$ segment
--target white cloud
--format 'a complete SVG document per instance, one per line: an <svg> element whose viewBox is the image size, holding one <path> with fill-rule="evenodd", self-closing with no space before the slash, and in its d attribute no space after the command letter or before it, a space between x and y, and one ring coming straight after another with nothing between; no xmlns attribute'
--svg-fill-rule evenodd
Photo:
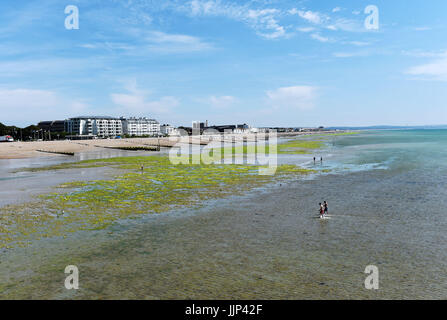
<svg viewBox="0 0 447 320"><path fill-rule="evenodd" d="M256 29L258 34L259 35L267 39L275 39L280 38L286 36L286 31L284 27L280 25L278 21L275 16L279 14L279 10L275 9L271 9L253 10L250 9L245 15L246 18L252 26L252 27Z"/></svg>
<svg viewBox="0 0 447 320"><path fill-rule="evenodd" d="M359 57L363 57L368 55L368 52L364 51L359 51L361 52L339 52L333 53L333 56L337 58L342 58Z"/></svg>
<svg viewBox="0 0 447 320"><path fill-rule="evenodd" d="M364 28L363 21L359 20L355 20L343 18L339 18L334 21L330 26L332 30L339 30L349 32L365 32L368 31Z"/></svg>
<svg viewBox="0 0 447 320"><path fill-rule="evenodd" d="M123 43L111 42L107 42L99 43L101 42L97 42L95 43L87 43L79 45L79 47L86 49L90 49L94 50L98 49L102 50L115 51L119 50L124 51L129 51L134 50L137 48L135 46L131 46L127 44Z"/></svg>
<svg viewBox="0 0 447 320"><path fill-rule="evenodd" d="M412 29L415 31L427 31L433 29L430 27L423 26L421 27L413 27Z"/></svg>
<svg viewBox="0 0 447 320"><path fill-rule="evenodd" d="M370 42L358 41L350 41L346 43L356 46L361 46L359 47L367 46L371 44Z"/></svg>
<svg viewBox="0 0 447 320"><path fill-rule="evenodd" d="M311 32L315 30L315 28L311 27L300 27L302 28L297 28L298 31L306 33Z"/></svg>
<svg viewBox="0 0 447 320"><path fill-rule="evenodd" d="M326 17L317 12L310 11L294 10L292 8L292 10L288 12L292 14L297 14L302 18L305 20L314 24L321 24L324 20L328 19Z"/></svg>
<svg viewBox="0 0 447 320"><path fill-rule="evenodd" d="M302 10L295 8L290 9L266 8L261 6L260 4L272 3L268 1L250 1L240 4L233 2L218 0L193 0L182 6L177 9L196 17L205 16L219 16L224 17L245 23L255 30L258 35L266 39L270 39L289 38L292 34L288 32L289 27L302 32L308 32L313 31L306 27L286 26L282 25L280 19L289 15L295 15L316 27L324 28L335 31L338 30L350 32L364 32L363 21L356 21L351 19L341 18L333 19L327 14L321 12L304 9ZM333 14L345 10L340 7L336 7L332 9ZM258 7L254 8L255 4Z"/></svg>
<svg viewBox="0 0 447 320"><path fill-rule="evenodd" d="M198 38L192 36L181 34L170 34L158 31L151 31L150 33L149 31L149 35L147 38L148 41L160 43L175 43L190 44L194 44L200 41Z"/></svg>
<svg viewBox="0 0 447 320"><path fill-rule="evenodd" d="M102 67L103 62L100 58L94 60L86 58L73 59L67 58L68 59L55 57L54 58L36 59L26 59L4 60L0 62L0 68L2 76L15 77L23 76L24 75L28 77L35 74L42 74L47 75L51 73L59 73L62 69L68 74L71 72L76 72L83 69L87 69L91 70Z"/></svg>
<svg viewBox="0 0 447 320"><path fill-rule="evenodd" d="M179 101L174 97L167 96L155 101L147 101L145 96L138 95L124 94L112 94L111 97L113 102L117 105L121 107L121 113L131 114L134 115L141 116L153 114L163 114L171 112L173 107L179 106Z"/></svg>
<svg viewBox="0 0 447 320"><path fill-rule="evenodd" d="M148 50L163 53L172 53L193 52L209 50L213 49L213 45L204 41L197 37L181 34L170 34L158 31L149 31L145 37L145 40L149 43Z"/></svg>
<svg viewBox="0 0 447 320"><path fill-rule="evenodd" d="M47 120L52 120L63 119L88 110L88 105L81 101L71 100L64 98L52 91L20 88L21 89L0 89L0 103L2 110L2 121L12 124L25 126L26 125L35 124L40 121Z"/></svg>
<svg viewBox="0 0 447 320"><path fill-rule="evenodd" d="M435 51L427 51L417 50L407 51L405 50L401 53L407 56L423 58L440 58L447 57L447 50Z"/></svg>
<svg viewBox="0 0 447 320"><path fill-rule="evenodd" d="M121 31L134 40L132 45L128 45L121 43L112 43L108 42L82 45L82 47L90 49L107 49L111 51L118 50L124 50L127 54L134 55L146 55L149 53L171 54L182 53L188 53L206 51L215 49L213 44L205 41L199 37L183 34L174 34L151 30L150 31L138 28L128 28Z"/></svg>
<svg viewBox="0 0 447 320"><path fill-rule="evenodd" d="M234 105L237 100L235 97L231 96L221 96L219 97L215 96L211 96L207 101L213 108L220 109L226 109Z"/></svg>
<svg viewBox="0 0 447 320"><path fill-rule="evenodd" d="M330 39L326 37L322 36L321 35L317 33L313 33L311 36L311 38L313 38L315 40L322 42L326 42L330 41Z"/></svg>
<svg viewBox="0 0 447 320"><path fill-rule="evenodd" d="M272 91L268 91L267 95L269 103L275 110L287 108L288 109L297 110L295 109L301 110L310 109L314 107L314 101L316 97L317 88L310 86L294 86L290 87L283 87Z"/></svg>
<svg viewBox="0 0 447 320"><path fill-rule="evenodd" d="M320 12L308 10L299 10L295 8L288 11L289 14L293 15L297 15L303 19L307 22L313 25L313 29L307 28L297 28L298 31L305 32L316 31L311 36L312 38L321 42L327 42L334 41L329 38L321 36L319 32L325 29L333 31L358 32L365 32L365 28L363 26L363 21L344 18L333 18L326 14ZM343 9L339 7L336 7L331 11L335 13Z"/></svg>
<svg viewBox="0 0 447 320"><path fill-rule="evenodd" d="M424 64L412 67L408 69L405 73L411 75L424 77L431 80L447 81L447 51L442 57L435 60L429 63Z"/></svg>
<svg viewBox="0 0 447 320"><path fill-rule="evenodd" d="M185 7L181 7L193 16L221 16L238 21L243 22L255 30L258 35L267 39L275 39L288 36L284 27L279 24L279 16L283 13L279 10L274 8L254 9L250 8L248 4L242 5L238 5L233 3L225 2L218 0L193 0Z"/></svg>
<svg viewBox="0 0 447 320"><path fill-rule="evenodd" d="M147 116L165 114L173 111L173 109L179 105L179 101L177 98L170 96L164 96L157 100L148 100L150 93L149 91L141 90L138 87L136 81L134 81L124 86L128 93L112 93L110 97L112 101L117 107L114 113L122 115L143 116Z"/></svg>

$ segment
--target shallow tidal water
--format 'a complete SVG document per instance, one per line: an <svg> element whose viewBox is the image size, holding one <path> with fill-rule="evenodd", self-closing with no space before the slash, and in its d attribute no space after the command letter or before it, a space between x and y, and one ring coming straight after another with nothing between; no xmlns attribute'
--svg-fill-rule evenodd
<svg viewBox="0 0 447 320"><path fill-rule="evenodd" d="M74 233L65 239L56 238L39 241L27 248L19 248L0 253L0 298L53 299L326 299L447 299L447 215L444 210L447 205L447 132L432 130L367 132L358 135L334 137L327 147L315 154L324 157L323 165L300 155L285 155L280 157L280 162L304 164L311 168L332 170L308 178L264 187L239 196L207 202L202 206L122 221L105 230ZM80 291L69 291L64 288L64 270L67 265L77 265L80 271ZM366 265L376 265L379 269L380 290L372 291L364 289ZM329 201L331 220L318 219L318 202Z"/></svg>
<svg viewBox="0 0 447 320"><path fill-rule="evenodd" d="M0 207L12 204L22 203L31 200L38 195L52 192L53 187L65 183L75 181L87 181L100 179L111 176L115 173L107 168L97 168L75 169L67 171L58 170L50 173L46 171L36 172L32 172L23 170L65 163L75 162L93 159L103 159L117 157L147 155L157 153L139 152L133 152L118 150L100 150L89 152L81 152L72 157L70 156L61 156L43 157L23 159L0 159Z"/></svg>

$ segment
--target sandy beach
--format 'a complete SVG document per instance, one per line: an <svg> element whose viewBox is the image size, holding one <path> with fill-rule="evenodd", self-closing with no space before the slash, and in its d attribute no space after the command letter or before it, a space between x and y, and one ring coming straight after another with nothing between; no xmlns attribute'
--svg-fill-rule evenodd
<svg viewBox="0 0 447 320"><path fill-rule="evenodd" d="M132 147L153 146L170 147L174 145L177 141L173 139L165 138L136 138L134 139L109 139L87 140L44 141L23 142L3 143L0 144L0 159L16 159L38 157L47 157L51 154L41 151L68 153L73 153L94 151L102 148L125 147ZM188 137L183 138L179 138L180 142L188 143ZM200 143L200 140L196 139L191 139L191 143ZM55 156L62 156L64 155L53 154Z"/></svg>
<svg viewBox="0 0 447 320"><path fill-rule="evenodd" d="M0 143L0 159L20 159L37 157L60 156L65 155L53 154L51 152L68 153L74 153L94 151L100 149L109 148L132 147L146 147L150 146L171 147L178 143L205 144L209 143L211 140L216 141L222 140L227 141L233 139L236 141L240 141L245 138L248 141L255 141L255 139L262 139L262 135L258 135L250 134L246 135L242 134L233 134L235 135L215 136L187 137L144 138L113 139L77 140L51 141L16 142L8 143ZM278 133L278 137L316 134L321 134L321 132L315 132L311 133L308 132L304 133ZM326 131L325 134L329 133L333 133L333 131Z"/></svg>

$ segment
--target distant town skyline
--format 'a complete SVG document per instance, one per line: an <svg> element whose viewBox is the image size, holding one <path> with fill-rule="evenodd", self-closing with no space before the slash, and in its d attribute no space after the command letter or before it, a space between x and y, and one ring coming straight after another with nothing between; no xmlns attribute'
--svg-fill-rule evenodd
<svg viewBox="0 0 447 320"><path fill-rule="evenodd" d="M150 117L175 126L191 124L193 120L208 121L213 124L246 123L258 127L370 126L375 125L438 125L446 123L447 115L447 46L445 42L447 2L443 0L430 1L430 10L423 1L377 1L349 0L329 1L256 0L245 1L225 0L105 1L74 0L66 3L56 0L32 0L24 2L0 2L0 36L2 40L0 55L0 123L25 127L46 120L61 120L77 116L94 115ZM67 30L65 8L69 5L75 6L79 11L79 29ZM378 28L368 29L365 24L373 12L366 10L370 4L377 8Z"/></svg>

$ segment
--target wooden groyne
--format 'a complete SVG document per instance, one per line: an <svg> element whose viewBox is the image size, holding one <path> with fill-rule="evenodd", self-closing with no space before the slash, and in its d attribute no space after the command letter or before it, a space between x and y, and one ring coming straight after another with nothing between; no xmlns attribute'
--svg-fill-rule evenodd
<svg viewBox="0 0 447 320"><path fill-rule="evenodd" d="M152 152L156 151L160 151L160 147L156 146L94 146L108 149L112 149L128 151L152 151Z"/></svg>
<svg viewBox="0 0 447 320"><path fill-rule="evenodd" d="M69 156L73 156L76 154L73 152L67 152L57 151L41 150L35 150L38 152L53 154L57 154Z"/></svg>

